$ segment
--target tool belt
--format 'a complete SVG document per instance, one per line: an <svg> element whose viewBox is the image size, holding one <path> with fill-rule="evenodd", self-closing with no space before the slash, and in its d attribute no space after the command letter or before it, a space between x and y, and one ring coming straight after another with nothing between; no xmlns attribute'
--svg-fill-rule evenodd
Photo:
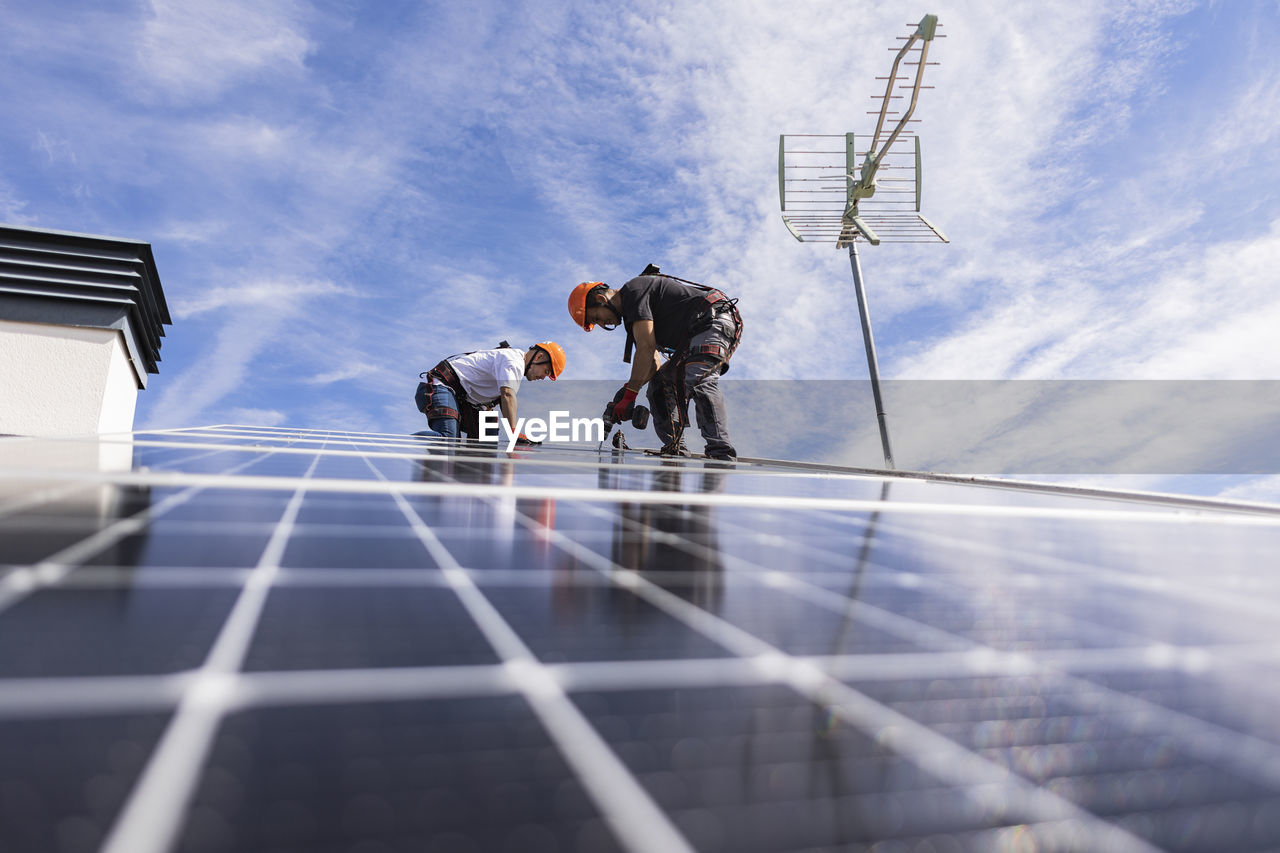
<svg viewBox="0 0 1280 853"><path fill-rule="evenodd" d="M424 381L419 384L415 400L418 408L430 420L441 418L451 418L459 422L460 431L470 436L478 436L478 409L468 401L465 389L455 371L446 358L430 370L419 375ZM446 386L452 391L458 408L455 409L437 401L432 385L433 379Z"/></svg>
<svg viewBox="0 0 1280 853"><path fill-rule="evenodd" d="M719 374L723 375L729 368L729 361L741 340L743 323L740 313L736 307L737 299L731 299L718 290L707 289L704 308L691 320L688 331L680 345L664 352L673 368L692 360L704 361L714 364L718 362ZM707 329L722 315L731 312L734 322L733 337L727 348L718 344L705 344L690 350L690 340Z"/></svg>

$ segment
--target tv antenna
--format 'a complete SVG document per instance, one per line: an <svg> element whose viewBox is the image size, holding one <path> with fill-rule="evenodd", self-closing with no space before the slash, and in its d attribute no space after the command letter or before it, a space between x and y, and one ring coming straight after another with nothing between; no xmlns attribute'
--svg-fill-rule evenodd
<svg viewBox="0 0 1280 853"><path fill-rule="evenodd" d="M925 68L939 63L927 61L929 48L939 26L936 15L925 15L898 49L888 76L875 79L887 81L883 95L871 96L879 105L867 114L878 116L872 135L786 134L779 136L779 191L783 223L800 242L834 242L836 248L848 248L886 468L894 468L880 386L877 360L857 247L862 240L874 246L886 242L949 243L943 232L921 214L922 176L920 138L907 127L919 121L912 118L922 87ZM890 108L906 96L894 93L894 89L910 91L910 100L904 111ZM914 83L908 69L915 66Z"/></svg>

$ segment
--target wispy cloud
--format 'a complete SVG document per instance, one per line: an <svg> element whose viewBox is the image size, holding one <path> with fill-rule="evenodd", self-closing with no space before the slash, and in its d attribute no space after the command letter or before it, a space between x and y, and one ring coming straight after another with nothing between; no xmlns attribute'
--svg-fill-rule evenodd
<svg viewBox="0 0 1280 853"><path fill-rule="evenodd" d="M307 384L316 385L327 385L348 380L361 378L377 372L380 368L376 365L365 363L356 363L332 371L303 379Z"/></svg>
<svg viewBox="0 0 1280 853"><path fill-rule="evenodd" d="M922 11L909 3L863 4L856 15L832 2L556 3L355 7L240 3L84 10L79 28L34 8L11 15L0 44L14 71L0 85L15 119L0 130L0 214L42 225L152 239L177 325L166 342L163 373L139 402L144 419L246 410L400 427L417 373L444 355L497 342L560 339L575 377L622 377L621 334L583 334L568 323L563 299L577 280L625 281L648 262L739 295L748 327L730 378L845 378L865 375L846 254L793 241L778 221L775 153L778 133L862 131L891 47ZM865 248L863 262L886 377L1266 377L1280 369L1270 352L1280 202L1266 189L1280 179L1280 86L1264 4L951 0L937 9L943 25L917 115L925 149L925 212L952 236L951 246Z"/></svg>
<svg viewBox="0 0 1280 853"><path fill-rule="evenodd" d="M358 299L358 294L351 290L328 281L297 281L257 280L241 284L215 287L183 301L174 312L178 319L185 319L226 308L257 310L267 309L270 314L281 315L297 310L302 299L337 294Z"/></svg>
<svg viewBox="0 0 1280 853"><path fill-rule="evenodd" d="M31 223L31 218L23 212L28 204L0 176L0 222L17 225L26 225Z"/></svg>
<svg viewBox="0 0 1280 853"><path fill-rule="evenodd" d="M282 412L271 409L243 408L232 408L227 411L228 423L270 427L281 425L287 421L287 416Z"/></svg>
<svg viewBox="0 0 1280 853"><path fill-rule="evenodd" d="M182 101L204 101L219 96L227 87L252 77L264 69L301 75L305 58L312 46L298 25L299 6L290 2L263 3L243 2L189 3L178 0L152 0L137 46L137 71L144 84L149 84L158 95Z"/></svg>

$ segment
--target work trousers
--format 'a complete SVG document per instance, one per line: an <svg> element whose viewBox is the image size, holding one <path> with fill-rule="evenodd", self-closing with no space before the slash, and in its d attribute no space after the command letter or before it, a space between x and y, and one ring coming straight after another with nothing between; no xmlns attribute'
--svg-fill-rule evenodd
<svg viewBox="0 0 1280 853"><path fill-rule="evenodd" d="M731 311L724 311L717 314L709 326L692 336L682 353L664 363L648 385L648 397L655 432L667 447L682 440L683 427L688 421L688 401L693 400L699 430L706 444L706 455L716 458L736 458L736 452L730 440L723 395L718 383L721 369L731 355L737 332L736 322Z"/></svg>

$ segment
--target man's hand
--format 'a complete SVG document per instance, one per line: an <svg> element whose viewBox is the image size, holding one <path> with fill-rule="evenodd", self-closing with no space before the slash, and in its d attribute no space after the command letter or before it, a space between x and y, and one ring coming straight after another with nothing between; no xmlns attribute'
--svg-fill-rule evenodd
<svg viewBox="0 0 1280 853"><path fill-rule="evenodd" d="M624 385L615 396L611 417L615 423L620 423L626 420L637 396L637 391L626 385Z"/></svg>

